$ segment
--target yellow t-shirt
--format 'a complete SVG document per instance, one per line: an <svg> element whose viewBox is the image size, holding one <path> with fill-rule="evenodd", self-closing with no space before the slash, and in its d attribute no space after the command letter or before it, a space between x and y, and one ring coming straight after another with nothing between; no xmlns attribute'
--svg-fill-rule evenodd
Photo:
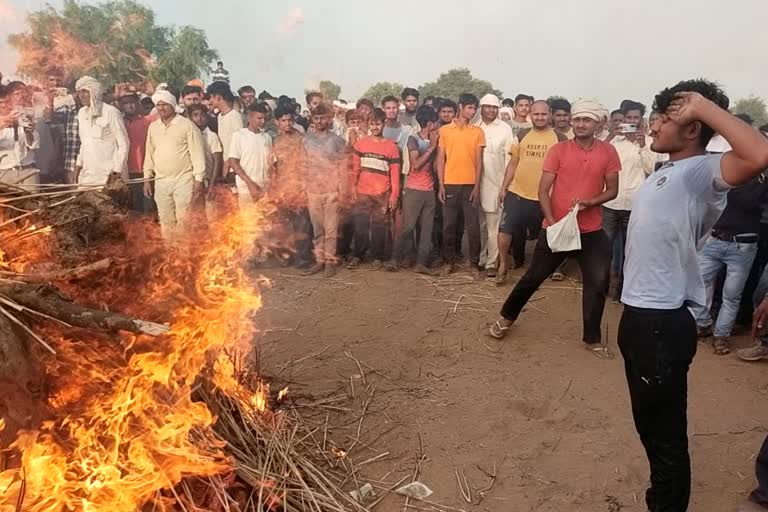
<svg viewBox="0 0 768 512"><path fill-rule="evenodd" d="M479 149L485 146L485 137L482 129L473 125L459 126L453 122L440 128L439 135L439 147L445 151L446 157L444 180L444 185L475 185L475 168Z"/></svg>
<svg viewBox="0 0 768 512"><path fill-rule="evenodd" d="M532 129L526 133L521 132L522 138L510 149L510 155L518 160L513 179L508 190L526 199L538 201L538 193L539 183L542 173L542 168L546 154L551 147L559 142L559 138L554 129L539 131Z"/></svg>

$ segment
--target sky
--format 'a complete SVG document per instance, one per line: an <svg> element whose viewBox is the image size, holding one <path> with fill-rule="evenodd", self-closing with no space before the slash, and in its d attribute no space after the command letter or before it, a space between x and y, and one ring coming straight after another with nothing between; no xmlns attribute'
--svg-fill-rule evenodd
<svg viewBox="0 0 768 512"><path fill-rule="evenodd" d="M288 0L282 1L244 0L144 0L156 11L159 24L193 25L206 31L210 45L219 51L235 87L248 83L258 90L299 97L320 80L329 79L341 85L343 98L354 100L377 81L390 81L417 87L454 67L468 67L475 77L488 80L507 97L523 92L540 98L555 94L572 99L587 97L600 99L608 108L616 108L622 99L629 98L650 104L656 91L686 78L703 77L719 82L733 100L753 94L768 99L768 0L538 0L530 3L517 0L417 0ZM62 0L0 0L0 71L11 77L16 57L6 41L9 34L23 29L26 13L48 4L59 7Z"/></svg>

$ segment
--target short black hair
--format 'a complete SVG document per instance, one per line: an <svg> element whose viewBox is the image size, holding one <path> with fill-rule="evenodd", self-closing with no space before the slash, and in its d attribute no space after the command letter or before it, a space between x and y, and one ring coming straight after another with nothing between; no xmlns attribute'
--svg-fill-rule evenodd
<svg viewBox="0 0 768 512"><path fill-rule="evenodd" d="M152 109L154 107L154 103L150 96L148 96L141 99L140 102L145 108L149 105Z"/></svg>
<svg viewBox="0 0 768 512"><path fill-rule="evenodd" d="M514 101L514 100L510 98L506 98L502 100L501 105L507 107L513 107L515 102Z"/></svg>
<svg viewBox="0 0 768 512"><path fill-rule="evenodd" d="M325 103L321 103L311 111L311 116L326 116L331 115L332 109Z"/></svg>
<svg viewBox="0 0 768 512"><path fill-rule="evenodd" d="M656 95L653 106L653 110L663 114L667 112L667 110L678 93L685 92L696 92L700 94L705 98L711 101L724 110L728 110L731 101L718 84L704 79L691 79L693 80L682 81L672 87L666 88ZM714 135L714 130L704 123L700 123L701 127L699 142L702 147L706 147L709 142Z"/></svg>
<svg viewBox="0 0 768 512"><path fill-rule="evenodd" d="M217 61L217 65L222 65L223 67L223 62L221 61Z"/></svg>
<svg viewBox="0 0 768 512"><path fill-rule="evenodd" d="M237 90L237 94L240 96L245 93L253 93L255 96L255 89L250 85L244 85Z"/></svg>
<svg viewBox="0 0 768 512"><path fill-rule="evenodd" d="M201 87L193 85L186 85L182 88L181 92L181 96L182 98L190 94L194 94L198 93L202 95L203 94L203 90Z"/></svg>
<svg viewBox="0 0 768 512"><path fill-rule="evenodd" d="M248 114L255 112L256 113L261 113L267 115L269 111L267 106L263 103L255 102L248 106L246 110Z"/></svg>
<svg viewBox="0 0 768 512"><path fill-rule="evenodd" d="M474 94L470 93L462 93L458 99L458 104L463 106L470 105L474 105L476 108L479 104L479 100Z"/></svg>
<svg viewBox="0 0 768 512"><path fill-rule="evenodd" d="M433 108L429 106L422 106L417 109L415 116L416 121L422 128L426 127L429 122L437 122L438 118L437 114Z"/></svg>
<svg viewBox="0 0 768 512"><path fill-rule="evenodd" d="M17 90L26 89L27 87L25 83L21 81L10 81L5 87L4 92L9 95L13 93Z"/></svg>
<svg viewBox="0 0 768 512"><path fill-rule="evenodd" d="M623 117L624 112L620 109L615 109L617 110L613 110L610 114L610 117L612 117L617 114L621 114Z"/></svg>
<svg viewBox="0 0 768 512"><path fill-rule="evenodd" d="M275 99L268 91L264 90L258 95L258 100L261 101L273 99Z"/></svg>
<svg viewBox="0 0 768 512"><path fill-rule="evenodd" d="M196 112L197 111L201 111L205 114L207 115L208 111L208 110L204 105L200 104L194 104L189 106L186 110L189 117L191 117L192 113Z"/></svg>
<svg viewBox="0 0 768 512"><path fill-rule="evenodd" d="M218 81L214 82L208 86L207 91L211 96L217 95L222 97L226 102L231 103L235 100L235 97L231 90L229 85L225 82Z"/></svg>
<svg viewBox="0 0 768 512"><path fill-rule="evenodd" d="M386 119L386 115L384 111L380 108L374 108L372 112L371 121L373 121L384 122Z"/></svg>
<svg viewBox="0 0 768 512"><path fill-rule="evenodd" d="M281 118L287 115L292 117L290 118L295 118L295 110L292 105L286 104L281 104L277 106L274 112L274 118L277 119Z"/></svg>
<svg viewBox="0 0 768 512"><path fill-rule="evenodd" d="M743 113L738 113L740 114L735 114L735 116L751 126L754 125L754 120L749 114Z"/></svg>
<svg viewBox="0 0 768 512"><path fill-rule="evenodd" d="M372 111L375 107L375 106L371 99L366 98L362 98L357 101L356 106L358 109L362 106L368 106Z"/></svg>
<svg viewBox="0 0 768 512"><path fill-rule="evenodd" d="M409 97L413 96L414 97L418 100L420 96L418 90L415 89L410 87L405 87L401 93L401 99L404 101Z"/></svg>
<svg viewBox="0 0 768 512"><path fill-rule="evenodd" d="M638 110L636 111L640 111L641 117L645 116L646 110L646 106L642 103L631 100L626 100L622 102L621 111L625 116L628 112Z"/></svg>
<svg viewBox="0 0 768 512"><path fill-rule="evenodd" d="M516 104L522 100L526 100L532 103L534 101L534 97L530 95L524 94L519 94L515 97L514 102Z"/></svg>
<svg viewBox="0 0 768 512"><path fill-rule="evenodd" d="M443 99L438 106L438 111L443 109L444 108L451 108L454 112L458 112L458 108L457 103L450 99Z"/></svg>
<svg viewBox="0 0 768 512"><path fill-rule="evenodd" d="M315 91L311 91L306 94L305 99L307 104L309 104L314 97L319 97L322 101L323 97L322 93Z"/></svg>
<svg viewBox="0 0 768 512"><path fill-rule="evenodd" d="M431 95L427 95L423 100L422 104L426 104L426 103L431 101L434 105L435 99L435 97Z"/></svg>
<svg viewBox="0 0 768 512"><path fill-rule="evenodd" d="M550 108L553 113L557 111L564 111L570 114L572 106L569 101L563 98L557 98L550 101L549 104Z"/></svg>
<svg viewBox="0 0 768 512"><path fill-rule="evenodd" d="M399 104L400 100L398 100L398 98L393 95L386 95L381 101L381 105L383 106L387 103L391 102L395 102Z"/></svg>

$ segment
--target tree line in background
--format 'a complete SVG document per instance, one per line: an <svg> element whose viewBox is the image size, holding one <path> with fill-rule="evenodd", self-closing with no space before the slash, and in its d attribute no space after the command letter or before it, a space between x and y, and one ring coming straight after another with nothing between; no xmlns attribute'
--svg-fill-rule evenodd
<svg viewBox="0 0 768 512"><path fill-rule="evenodd" d="M218 58L217 52L209 46L204 30L189 26L175 27L158 25L152 9L133 0L114 0L98 5L91 5L72 0L65 0L60 11L50 5L29 15L27 19L28 31L9 36L9 42L19 53L18 72L26 78L42 83L53 74L61 75L66 83L70 84L82 75L92 75L110 86L119 83L165 82L178 90L189 80L207 75L210 64Z"/></svg>
<svg viewBox="0 0 768 512"><path fill-rule="evenodd" d="M152 9L134 0L113 0L97 5L84 4L76 0L65 0L60 11L51 6L32 13L27 17L28 31L9 36L9 42L20 54L18 73L27 78L42 84L51 73L63 76L65 83L71 84L82 75L89 74L109 85L128 82L164 82L177 91L189 80L208 76L209 69L219 54L209 46L204 30L189 26L176 27L158 25ZM486 80L475 78L467 68L456 68L443 73L435 80L417 87L422 97L431 96L457 99L461 93L470 92L479 97L491 93L502 98L503 93ZM733 113L748 115L757 127L768 123L768 109L763 98L752 96L737 100L732 106ZM363 95L377 104L387 95L399 96L405 86L396 82L379 82L368 88ZM341 87L330 80L323 80L317 86L327 100L335 100L341 97Z"/></svg>

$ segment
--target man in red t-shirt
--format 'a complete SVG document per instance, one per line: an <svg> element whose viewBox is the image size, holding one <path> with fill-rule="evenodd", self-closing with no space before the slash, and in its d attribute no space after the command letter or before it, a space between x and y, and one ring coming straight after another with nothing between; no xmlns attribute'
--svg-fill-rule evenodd
<svg viewBox="0 0 768 512"><path fill-rule="evenodd" d="M354 206L353 210L355 247L353 257L347 265L348 268L358 268L370 245L374 269L380 269L384 261L388 260L386 239L390 216L397 206L400 184L400 153L396 144L382 136L386 116L383 110L377 108L373 111L370 123L370 135L358 140L353 147L352 185Z"/></svg>
<svg viewBox="0 0 768 512"><path fill-rule="evenodd" d="M574 207L579 207L578 222L581 235L581 250L577 251L552 253L547 242L546 231L542 231L535 249L531 266L512 291L501 309L501 317L491 328L491 336L503 338L530 298L540 286L568 256L578 260L583 280L583 339L587 349L603 359L612 357L607 348L601 344L601 323L609 279L611 245L602 228L602 204L616 197L618 190L618 172L622 169L619 157L613 145L597 140L595 136L604 108L594 101L580 100L572 106L572 121L574 139L555 144L546 156L539 186L539 200L545 219L543 225L545 229L561 220Z"/></svg>
<svg viewBox="0 0 768 512"><path fill-rule="evenodd" d="M387 265L387 270L394 271L398 269L399 259L403 257L403 253L411 248L417 223L420 227L416 264L413 271L422 274L432 275L435 273L428 268L430 252L432 247L432 233L437 203L435 191L436 176L433 168L438 144L438 115L431 107L423 106L416 111L415 119L421 130L409 137L407 143L408 156L410 163L410 171L405 181L402 203L403 219L402 230L395 242L392 259Z"/></svg>
<svg viewBox="0 0 768 512"><path fill-rule="evenodd" d="M143 115L140 102L138 96L134 94L126 94L119 99L119 106L124 118L124 122L129 140L129 149L127 163L129 179L143 179L143 166L145 155L145 149L149 126L156 117ZM143 183L133 183L128 186L131 191L132 208L138 212L149 213L152 209L153 202L151 198L146 198L143 193Z"/></svg>

